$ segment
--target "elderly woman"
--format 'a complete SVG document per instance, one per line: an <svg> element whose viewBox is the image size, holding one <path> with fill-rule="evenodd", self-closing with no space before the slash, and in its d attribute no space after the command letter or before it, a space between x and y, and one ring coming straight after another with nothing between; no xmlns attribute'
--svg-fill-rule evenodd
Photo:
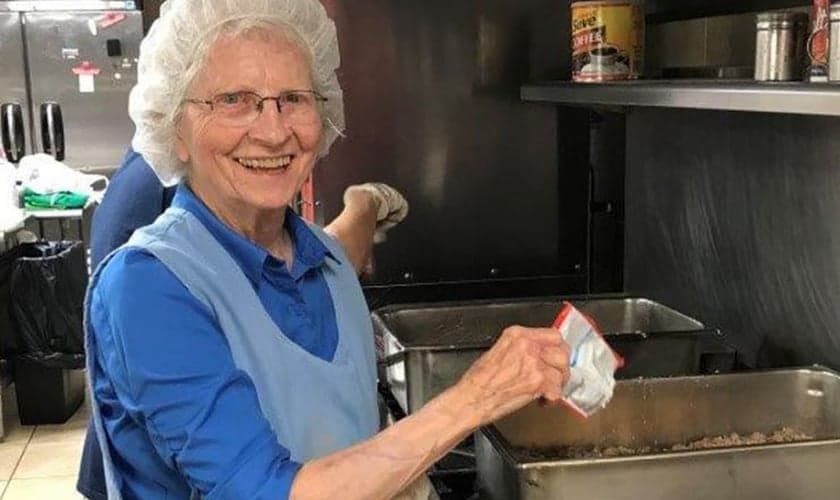
<svg viewBox="0 0 840 500"><path fill-rule="evenodd" d="M129 242L105 259L92 279L87 302L88 368L94 395L93 417L103 453L109 498L391 498L406 490L435 461L477 428L540 398L558 403L568 373L568 350L556 331L513 327L451 388L411 416L379 433L372 329L355 270L342 247L322 230L306 224L287 208L321 156L343 128L341 93L335 72L339 62L335 27L317 0L169 0L141 48L139 83L133 92L130 110L138 129L132 146L147 159L165 184L180 183L171 207L153 224L135 232ZM354 238L369 238L377 221L393 209L386 198L350 190L367 208Z"/></svg>

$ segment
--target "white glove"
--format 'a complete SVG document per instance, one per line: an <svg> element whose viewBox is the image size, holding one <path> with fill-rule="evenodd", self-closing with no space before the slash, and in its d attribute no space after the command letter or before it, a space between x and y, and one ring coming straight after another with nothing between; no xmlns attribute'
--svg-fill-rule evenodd
<svg viewBox="0 0 840 500"><path fill-rule="evenodd" d="M396 496L393 500L439 500L439 497L435 491L428 477L424 475L419 478L402 492Z"/></svg>
<svg viewBox="0 0 840 500"><path fill-rule="evenodd" d="M377 214L377 222L374 235L374 243L381 243L387 240L386 232L402 221L408 213L409 209L408 203L405 199L397 190L383 183L366 183L351 186L346 189L343 197L345 205L347 205L350 197L354 191L363 191L372 195L376 201L378 209Z"/></svg>

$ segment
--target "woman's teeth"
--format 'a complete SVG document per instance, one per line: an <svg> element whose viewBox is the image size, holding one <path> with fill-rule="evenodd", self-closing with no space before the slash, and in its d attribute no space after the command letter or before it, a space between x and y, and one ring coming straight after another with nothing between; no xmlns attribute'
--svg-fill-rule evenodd
<svg viewBox="0 0 840 500"><path fill-rule="evenodd" d="M237 161L246 168L262 170L273 170L288 167L292 160L292 156L290 155L285 156L266 158L238 158Z"/></svg>

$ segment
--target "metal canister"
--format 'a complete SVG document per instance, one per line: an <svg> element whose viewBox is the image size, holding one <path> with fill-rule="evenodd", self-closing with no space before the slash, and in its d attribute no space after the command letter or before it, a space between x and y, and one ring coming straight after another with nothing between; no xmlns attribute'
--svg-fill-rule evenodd
<svg viewBox="0 0 840 500"><path fill-rule="evenodd" d="M597 82L636 79L641 76L643 65L645 27L644 14L641 0L591 0L571 2L572 34L572 80L582 82Z"/></svg>
<svg viewBox="0 0 840 500"><path fill-rule="evenodd" d="M829 81L834 82L840 82L840 4L832 4L830 10L830 36L828 66L828 73Z"/></svg>
<svg viewBox="0 0 840 500"><path fill-rule="evenodd" d="M808 14L796 12L769 12L759 14L756 19L756 38L755 81L787 81L800 80L804 77L806 35L808 23Z"/></svg>

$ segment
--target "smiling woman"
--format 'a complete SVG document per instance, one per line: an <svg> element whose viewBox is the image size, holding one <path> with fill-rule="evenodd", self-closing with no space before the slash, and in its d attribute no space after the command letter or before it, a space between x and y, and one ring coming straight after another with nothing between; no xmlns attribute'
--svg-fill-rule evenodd
<svg viewBox="0 0 840 500"><path fill-rule="evenodd" d="M317 0L172 0L161 7L161 15L141 47L138 84L131 94L130 113L137 127L133 145L166 185L179 184L173 203L153 224L137 230L127 243L103 260L91 280L86 303L86 343L94 422L102 453L109 498L237 499L288 498L388 498L417 491L421 499L430 496L423 471L475 429L539 398L558 403L568 374L568 349L556 331L512 327L457 385L408 418L381 432L376 402L376 373L372 327L356 271L359 267L334 237L297 217L289 207L308 176L344 127L342 96L336 75L339 59L335 27ZM378 238L407 214L407 204L398 192L379 183L347 189L344 202L358 207L355 229L333 228L340 241Z"/></svg>
<svg viewBox="0 0 840 500"><path fill-rule="evenodd" d="M260 243L288 263L293 257L288 242L274 234L266 234L261 228L274 227L278 232L282 228L264 223L268 220L280 220L312 171L321 141L323 128L318 104L305 51L281 26L260 26L244 29L240 26L222 34L213 45L200 72L188 90L189 97L177 123L175 149L179 160L186 165L186 176L194 193L224 222L253 241ZM289 96L308 96L288 106ZM266 99L274 99L277 106L265 106ZM280 97L263 99L260 95L274 95L280 92Z"/></svg>

